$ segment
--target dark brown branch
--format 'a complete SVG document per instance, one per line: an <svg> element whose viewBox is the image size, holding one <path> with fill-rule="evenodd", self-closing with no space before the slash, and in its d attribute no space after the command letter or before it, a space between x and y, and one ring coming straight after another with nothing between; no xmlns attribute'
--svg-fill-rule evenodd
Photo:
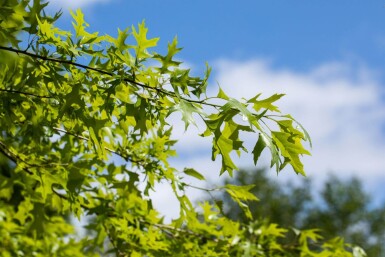
<svg viewBox="0 0 385 257"><path fill-rule="evenodd" d="M5 92L14 94L18 94L31 96L41 98L53 98L55 97L42 95L37 95L32 93L15 90L1 89L0 90L1 92Z"/></svg>
<svg viewBox="0 0 385 257"><path fill-rule="evenodd" d="M19 161L26 163L28 166L29 164L27 163L17 155L11 152L7 146L2 142L0 140L0 152L4 155L10 160L16 164L18 164ZM24 167L23 170L25 170L29 175L33 175L33 172L28 169Z"/></svg>
<svg viewBox="0 0 385 257"><path fill-rule="evenodd" d="M32 167L38 167L42 168L49 167L63 166L67 166L70 164L66 163L50 163L42 164L30 163L22 158L17 154L12 152L4 143L0 141L0 152L2 153L9 159L16 164L17 164L20 162L22 162L26 164L27 166ZM34 173L28 169L24 168L25 171L31 175Z"/></svg>
<svg viewBox="0 0 385 257"><path fill-rule="evenodd" d="M71 61L67 60L63 60L40 55L23 50L19 50L11 47L0 46L0 50L3 50L25 55L38 59L57 63L62 64L66 64L71 65L88 70L90 70L106 75L113 76L116 74L104 70L92 67ZM178 96L174 93L160 88L154 87L149 86L131 79L127 78L123 78L124 81L150 90L154 90L160 93L173 97L177 97L188 102L201 104L217 108L221 106L214 104L205 102L204 100L195 100L182 97Z"/></svg>
<svg viewBox="0 0 385 257"><path fill-rule="evenodd" d="M76 134L66 130L60 128L54 127L53 129L59 132L61 132L75 137L83 140L89 141L89 139L80 135Z"/></svg>

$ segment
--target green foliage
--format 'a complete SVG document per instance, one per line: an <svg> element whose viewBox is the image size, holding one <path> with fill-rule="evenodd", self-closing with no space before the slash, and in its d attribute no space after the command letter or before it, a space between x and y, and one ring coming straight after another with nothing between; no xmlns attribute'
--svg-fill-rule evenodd
<svg viewBox="0 0 385 257"><path fill-rule="evenodd" d="M258 200L256 196L249 192L254 186L255 185L250 185L240 186L228 184L225 187L226 191L235 202L241 207L245 214L249 219L252 219L252 215L247 204L244 202L249 201L254 201Z"/></svg>
<svg viewBox="0 0 385 257"><path fill-rule="evenodd" d="M184 192L189 186L183 180L182 173L203 180L203 175L193 169L177 170L169 164L168 159L176 154L172 137L172 125L168 124L168 115L180 113L186 128L198 118L207 126L203 136L213 138L213 158L222 157L221 173L233 173L237 168L233 161L232 153L246 152L239 132L244 132L263 135L263 146L272 152L272 164L278 172L287 164L291 165L296 173L305 174L299 156L308 153L301 144L308 139L307 133L293 127L291 117L280 114L274 103L282 96L277 94L264 100L257 100L258 96L242 101L230 98L222 91L215 97L206 97L206 91L210 71L208 67L203 77L194 77L174 59L179 50L176 39L169 45L166 55L153 52L159 38L148 38L145 22L118 32L117 37L90 32L81 10L72 13L74 30L65 31L54 25L60 14L50 17L43 12L45 5L38 0L5 0L0 4L0 52L8 56L0 60L0 125L2 129L0 137L0 151L9 171L1 180L0 228L1 232L0 248L3 256L87 256L113 254L121 256L269 256L273 253L291 257L293 251L303 256L330 256L339 249L351 257L344 244L325 246L315 251L307 249L307 238L316 241L316 237L309 234L304 235L291 251L278 241L287 231L273 224L262 224L254 231L222 216L217 207L202 203L203 213L199 214ZM180 217L167 224L153 207L149 194L159 182L169 183L180 205ZM91 235L80 240L73 236L74 229L64 217L70 214L78 218L94 216L86 223ZM256 199L248 192L252 188L227 185L223 188L248 212L245 201ZM10 201L16 193L21 197L18 201ZM255 152L259 157L261 142Z"/></svg>
<svg viewBox="0 0 385 257"><path fill-rule="evenodd" d="M368 256L381 257L385 255L385 204L376 207L372 202L372 198L364 189L360 180L356 178L352 178L345 181L331 175L325 183L321 191L322 204L316 205L308 211L306 219L303 222L303 226L310 226L322 227L324 235L333 236L342 236L351 243L358 244L367 252ZM332 219L325 217L333 217Z"/></svg>
<svg viewBox="0 0 385 257"><path fill-rule="evenodd" d="M328 243L325 239L334 238L340 238L334 243L340 242L342 238L354 245L359 245L372 257L382 257L385 253L384 241L385 237L385 204L376 207L370 195L366 193L360 181L356 178L343 180L331 175L325 182L320 193L316 195L310 188L314 188L312 181L308 179L301 183L296 185L280 183L268 177L267 170L242 170L237 172L235 177L225 182L241 186L251 183L255 185L249 192L259 198L258 202L249 203L250 212L256 220L262 220L278 224L284 227L293 227L303 230L316 227L323 229L317 232L325 238L319 242L328 245L332 240ZM219 197L224 214L232 220L244 223L249 223L249 219L244 213L241 207L236 204L227 193L221 192ZM358 255L361 248L354 248ZM293 234L289 238L293 238Z"/></svg>

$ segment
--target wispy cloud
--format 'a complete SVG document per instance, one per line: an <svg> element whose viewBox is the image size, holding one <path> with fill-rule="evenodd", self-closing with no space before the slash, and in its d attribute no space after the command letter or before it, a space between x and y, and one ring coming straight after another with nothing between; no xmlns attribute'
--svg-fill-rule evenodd
<svg viewBox="0 0 385 257"><path fill-rule="evenodd" d="M385 180L385 133L384 129L385 121L385 104L381 99L384 95L384 89L376 79L376 75L368 69L353 67L347 64L339 63L330 63L317 67L308 73L302 73L289 70L278 70L271 67L268 62L261 60L252 60L245 62L240 62L228 60L218 60L213 67L216 72L215 79L228 94L236 98L248 98L258 93L263 93L266 97L274 93L285 93L286 95L278 104L282 112L291 114L301 122L310 133L313 140L312 156L304 158L305 166L308 175L321 181L327 173L334 172L342 176L357 175L375 188L377 182ZM174 160L174 165L179 168L186 167L192 167L206 174L212 182L218 180L219 162L211 162L211 152L210 139L197 136L200 129L192 128L185 132L183 125L174 120L176 136L181 139L176 147L182 158ZM156 195L155 204L164 213L171 217L175 217L178 212L177 202L171 202L172 196L168 193ZM251 154L246 154L236 161L239 167L248 167L252 165ZM245 138L246 144L252 147L256 140L256 135ZM199 198L199 191L190 191L192 197ZM290 170L285 170L279 178L286 174L295 174ZM210 88L210 95L215 95L218 89ZM261 165L267 164L269 160L265 159Z"/></svg>

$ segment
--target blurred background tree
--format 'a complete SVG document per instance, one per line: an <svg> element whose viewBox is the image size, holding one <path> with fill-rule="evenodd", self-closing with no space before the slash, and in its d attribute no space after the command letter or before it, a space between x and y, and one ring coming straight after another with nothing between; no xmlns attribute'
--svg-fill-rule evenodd
<svg viewBox="0 0 385 257"><path fill-rule="evenodd" d="M250 191L258 197L260 201L249 203L254 219L277 223L284 227L294 227L300 229L322 228L322 234L325 239L339 236L344 237L347 242L360 245L370 257L385 257L385 202L378 207L373 204L371 195L365 191L361 182L358 178L352 177L346 180L330 175L323 184L319 192L315 192L312 181L307 179L296 185L289 183L280 183L270 178L265 170L241 170L232 178L228 179L224 182L240 185L254 184L256 186ZM232 219L246 223L250 222L236 203L223 191L219 196L223 209L223 214Z"/></svg>

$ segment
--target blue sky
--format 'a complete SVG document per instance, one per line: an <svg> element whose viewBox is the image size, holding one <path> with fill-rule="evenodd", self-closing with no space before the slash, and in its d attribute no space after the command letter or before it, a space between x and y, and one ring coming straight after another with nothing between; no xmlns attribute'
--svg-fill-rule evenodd
<svg viewBox="0 0 385 257"><path fill-rule="evenodd" d="M216 81L231 95L238 98L247 97L263 91L266 95L283 92L287 94L280 104L282 110L298 118L309 131L314 141L313 157L303 158L308 175L321 181L330 171L344 177L354 175L362 178L367 189L376 196L377 201L384 199L385 169L385 0L343 0L335 1L315 0L311 1L279 0L209 1L197 0L193 1L159 0L144 1L104 0L54 0L51 9L63 8L64 14L59 26L67 28L71 27L67 9L81 7L92 30L115 35L118 28L124 29L145 20L151 37L161 37L158 51L165 51L167 43L178 35L179 45L185 48L178 57L197 72L202 72L206 61L213 67L212 86L209 93L217 94ZM182 169L186 164L208 174L209 179L216 180L220 164L210 162L210 140L193 137L202 130L193 128L185 132L177 117L172 117L175 124L175 136L181 139L177 147L183 158L174 160L175 165ZM159 206L165 206L169 211L167 189L162 189L163 195L158 193ZM251 157L245 155L236 162L241 166L251 166ZM278 179L292 178L293 171L285 171ZM246 138L252 148L253 138Z"/></svg>
<svg viewBox="0 0 385 257"><path fill-rule="evenodd" d="M320 63L332 61L346 61L354 63L364 63L374 69L385 70L385 27L385 0L373 0L369 1L355 0L326 1L322 0L306 1L296 1L280 0L270 1L254 0L232 1L205 1L201 0L189 1L166 0L130 1L119 0L89 1L68 1L63 7L62 0L55 0L65 11L72 3L75 9L80 5L93 29L108 33L116 33L116 28L124 28L145 20L152 36L160 36L161 40L160 44L165 44L177 34L181 46L185 49L180 56L194 63L199 64L222 57L238 59L247 59L255 57L272 59L277 67L287 67L302 71L307 71Z"/></svg>

